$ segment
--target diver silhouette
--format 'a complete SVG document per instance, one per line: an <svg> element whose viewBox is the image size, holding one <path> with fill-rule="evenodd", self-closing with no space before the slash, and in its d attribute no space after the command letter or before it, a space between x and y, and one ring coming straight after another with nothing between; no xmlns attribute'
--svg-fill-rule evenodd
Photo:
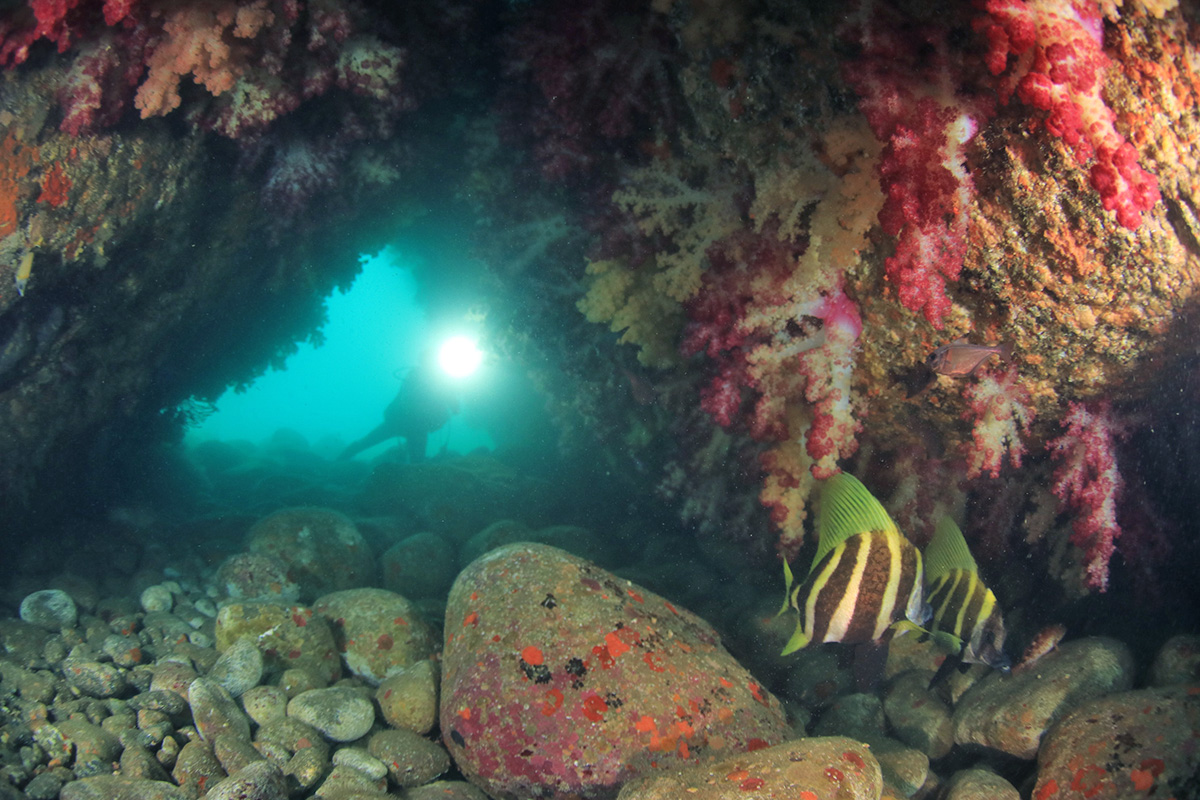
<svg viewBox="0 0 1200 800"><path fill-rule="evenodd" d="M460 407L452 385L441 375L434 351L426 351L418 364L411 368L404 378L396 396L384 410L382 423L363 437L348 445L338 457L342 460L349 459L362 451L395 437L404 438L410 464L424 461L428 435L445 425Z"/></svg>

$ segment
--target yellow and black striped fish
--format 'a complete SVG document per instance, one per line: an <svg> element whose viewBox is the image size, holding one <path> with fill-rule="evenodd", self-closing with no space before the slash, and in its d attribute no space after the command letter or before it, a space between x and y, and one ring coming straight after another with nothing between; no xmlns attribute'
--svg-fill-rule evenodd
<svg viewBox="0 0 1200 800"><path fill-rule="evenodd" d="M933 614L930 626L933 636L957 654L962 662L985 664L1007 672L1011 663L1002 650L1006 633L1001 613L994 594L979 578L977 566L967 546L962 532L950 517L944 517L938 522L933 539L925 551L928 586L928 598Z"/></svg>
<svg viewBox="0 0 1200 800"><path fill-rule="evenodd" d="M786 597L781 613L791 607L798 612L797 628L783 650L784 656L815 642L865 643L881 639L893 624L905 618L919 625L928 618L928 609L922 600L923 574L921 554L900 532L883 507L857 479L842 472L825 482L817 515L818 549L805 582L794 587L790 567L784 562Z"/></svg>

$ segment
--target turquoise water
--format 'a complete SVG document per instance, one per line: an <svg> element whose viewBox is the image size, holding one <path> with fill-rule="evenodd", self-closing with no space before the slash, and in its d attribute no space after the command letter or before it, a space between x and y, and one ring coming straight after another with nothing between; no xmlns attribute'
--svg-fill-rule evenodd
<svg viewBox="0 0 1200 800"><path fill-rule="evenodd" d="M431 324L419 296L420 287L405 256L390 248L375 255L363 257L363 269L347 292L335 292L326 299L328 321L323 328L324 342L318 346L303 342L281 370L271 370L242 392L230 389L216 402L216 410L188 432L187 440L192 445L209 439L263 441L283 427L303 435L320 453L332 455L376 426L382 418L382 411L395 396L402 379L427 347L436 347L448 330ZM461 452L496 447L492 435L471 422L472 413L488 403L488 369L461 381L460 398L462 412L428 437L427 456L446 450ZM396 444L394 439L358 454L360 459L371 459Z"/></svg>

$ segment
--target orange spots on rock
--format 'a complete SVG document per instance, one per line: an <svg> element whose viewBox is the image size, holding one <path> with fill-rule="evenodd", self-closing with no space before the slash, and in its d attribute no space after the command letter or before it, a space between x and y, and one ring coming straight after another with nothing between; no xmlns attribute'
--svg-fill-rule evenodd
<svg viewBox="0 0 1200 800"><path fill-rule="evenodd" d="M754 777L750 777L739 783L739 788L743 791L755 791L762 788L765 782L762 778Z"/></svg>
<svg viewBox="0 0 1200 800"><path fill-rule="evenodd" d="M682 759L686 759L690 756L690 751L688 745L686 741L680 741L678 747L677 751Z"/></svg>
<svg viewBox="0 0 1200 800"><path fill-rule="evenodd" d="M464 618L463 623L463 627L472 627L477 626L478 620L479 618L477 612L469 612Z"/></svg>
<svg viewBox="0 0 1200 800"><path fill-rule="evenodd" d="M521 658L528 664L532 666L538 666L544 664L544 654L538 647L531 645L524 648L521 652Z"/></svg>
<svg viewBox="0 0 1200 800"><path fill-rule="evenodd" d="M717 717L719 721L726 722L732 719L733 713L731 709L726 706L722 706L717 711Z"/></svg>
<svg viewBox="0 0 1200 800"><path fill-rule="evenodd" d="M665 672L664 661L660 655L652 651L647 651L643 656L643 660L649 668L656 672Z"/></svg>
<svg viewBox="0 0 1200 800"><path fill-rule="evenodd" d="M756 701L765 706L770 705L761 691L761 687L755 682L748 682L747 687Z"/></svg>
<svg viewBox="0 0 1200 800"><path fill-rule="evenodd" d="M826 778L832 782L841 783L845 778L844 774L836 768L831 766L826 768L824 771Z"/></svg>
<svg viewBox="0 0 1200 800"><path fill-rule="evenodd" d="M17 229L19 218L17 206L23 194L23 179L28 175L31 166L37 155L37 150L22 144L12 130L0 143L0 237L5 237Z"/></svg>
<svg viewBox="0 0 1200 800"><path fill-rule="evenodd" d="M1056 794L1059 790L1057 783L1053 778L1041 786L1034 795L1034 800L1046 800Z"/></svg>
<svg viewBox="0 0 1200 800"><path fill-rule="evenodd" d="M725 777L726 780L733 782L739 782L749 777L749 773L743 769L740 769L729 772Z"/></svg>
<svg viewBox="0 0 1200 800"><path fill-rule="evenodd" d="M679 613L673 605L669 602L665 602L666 607L673 613L678 617Z"/></svg>
<svg viewBox="0 0 1200 800"><path fill-rule="evenodd" d="M643 715L635 724L635 729L639 732L651 732L657 729L655 721L648 715Z"/></svg>
<svg viewBox="0 0 1200 800"><path fill-rule="evenodd" d="M629 645L622 641L616 632L610 632L605 637L605 642L608 653L614 659L618 656L626 652L630 649Z"/></svg>
<svg viewBox="0 0 1200 800"><path fill-rule="evenodd" d="M394 645L394 638L385 633L379 636L376 643L377 649L382 650L390 650Z"/></svg>
<svg viewBox="0 0 1200 800"><path fill-rule="evenodd" d="M72 181L65 175L61 162L56 162L43 176L41 184L41 192L36 202L46 203L53 207L60 207L67 202L69 190L73 187Z"/></svg>
<svg viewBox="0 0 1200 800"><path fill-rule="evenodd" d="M1107 773L1102 767L1094 764L1075 770L1070 787L1074 791L1082 792L1084 798L1091 798L1101 791L1104 785L1103 780Z"/></svg>
<svg viewBox="0 0 1200 800"><path fill-rule="evenodd" d="M1147 791L1154 785L1154 776L1148 771L1140 769L1135 769L1131 771L1130 776L1134 789L1141 792Z"/></svg>
<svg viewBox="0 0 1200 800"><path fill-rule="evenodd" d="M547 698L540 712L545 716L552 716L561 706L564 699L563 693L557 689L551 689L545 693Z"/></svg>
<svg viewBox="0 0 1200 800"><path fill-rule="evenodd" d="M720 685L725 688L731 688L734 684L725 677L720 677L719 680Z"/></svg>
<svg viewBox="0 0 1200 800"><path fill-rule="evenodd" d="M856 753L852 751L847 751L843 753L843 758L855 766L859 770L865 769L866 765L862 758Z"/></svg>
<svg viewBox="0 0 1200 800"><path fill-rule="evenodd" d="M613 666L614 660L608 649L602 645L597 645L592 648L592 653L596 658L601 668L607 670Z"/></svg>
<svg viewBox="0 0 1200 800"><path fill-rule="evenodd" d="M292 613L292 619L293 623L298 627L305 627L307 624L307 619L302 615L298 613Z"/></svg>
<svg viewBox="0 0 1200 800"><path fill-rule="evenodd" d="M798 796L798 800L818 800L818 796L813 792L809 790L801 790Z"/></svg>
<svg viewBox="0 0 1200 800"><path fill-rule="evenodd" d="M310 748L313 746L312 741L307 737L302 736L296 741L296 745L295 749L300 750Z"/></svg>
<svg viewBox="0 0 1200 800"><path fill-rule="evenodd" d="M458 716L465 721L469 721L471 718L471 712L470 708L463 708L458 711Z"/></svg>
<svg viewBox="0 0 1200 800"><path fill-rule="evenodd" d="M635 602L640 603L644 603L644 598L637 592L632 589L627 589L627 593Z"/></svg>
<svg viewBox="0 0 1200 800"><path fill-rule="evenodd" d="M402 617L396 617L393 621L394 624L398 626L404 626L406 627L410 624Z"/></svg>
<svg viewBox="0 0 1200 800"><path fill-rule="evenodd" d="M478 593L476 592L472 592L471 596L470 594L470 598L473 602L474 601L478 599Z"/></svg>
<svg viewBox="0 0 1200 800"><path fill-rule="evenodd" d="M770 746L768 742L760 738L755 737L748 740L747 745L747 751L750 752L767 748Z"/></svg>
<svg viewBox="0 0 1200 800"><path fill-rule="evenodd" d="M498 634L494 634L492 638L493 643L497 643L501 641L501 636Z"/></svg>
<svg viewBox="0 0 1200 800"><path fill-rule="evenodd" d="M608 706L602 698L594 694L587 697L584 701L582 707L582 712L586 718L594 722L599 722L603 720L604 713L608 710Z"/></svg>

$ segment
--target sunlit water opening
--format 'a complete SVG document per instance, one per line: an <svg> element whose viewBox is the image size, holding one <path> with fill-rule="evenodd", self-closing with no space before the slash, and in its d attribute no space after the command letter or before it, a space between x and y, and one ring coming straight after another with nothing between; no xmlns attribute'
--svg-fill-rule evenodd
<svg viewBox="0 0 1200 800"><path fill-rule="evenodd" d="M406 376L421 362L423 353L442 344L428 324L426 312L418 300L418 283L403 256L390 248L364 259L362 271L348 290L331 294L325 301L328 317L322 346L303 343L282 370L271 370L242 392L227 390L217 401L214 411L188 432L187 441L192 445L210 439L264 442L280 429L290 429L304 437L318 454L331 458L381 424L385 409L396 397ZM463 453L496 446L488 432L469 423L473 395L486 394L486 368L462 377L451 391L458 395L460 412L427 436L426 456L445 451ZM355 458L370 459L404 441L391 438L361 451Z"/></svg>

